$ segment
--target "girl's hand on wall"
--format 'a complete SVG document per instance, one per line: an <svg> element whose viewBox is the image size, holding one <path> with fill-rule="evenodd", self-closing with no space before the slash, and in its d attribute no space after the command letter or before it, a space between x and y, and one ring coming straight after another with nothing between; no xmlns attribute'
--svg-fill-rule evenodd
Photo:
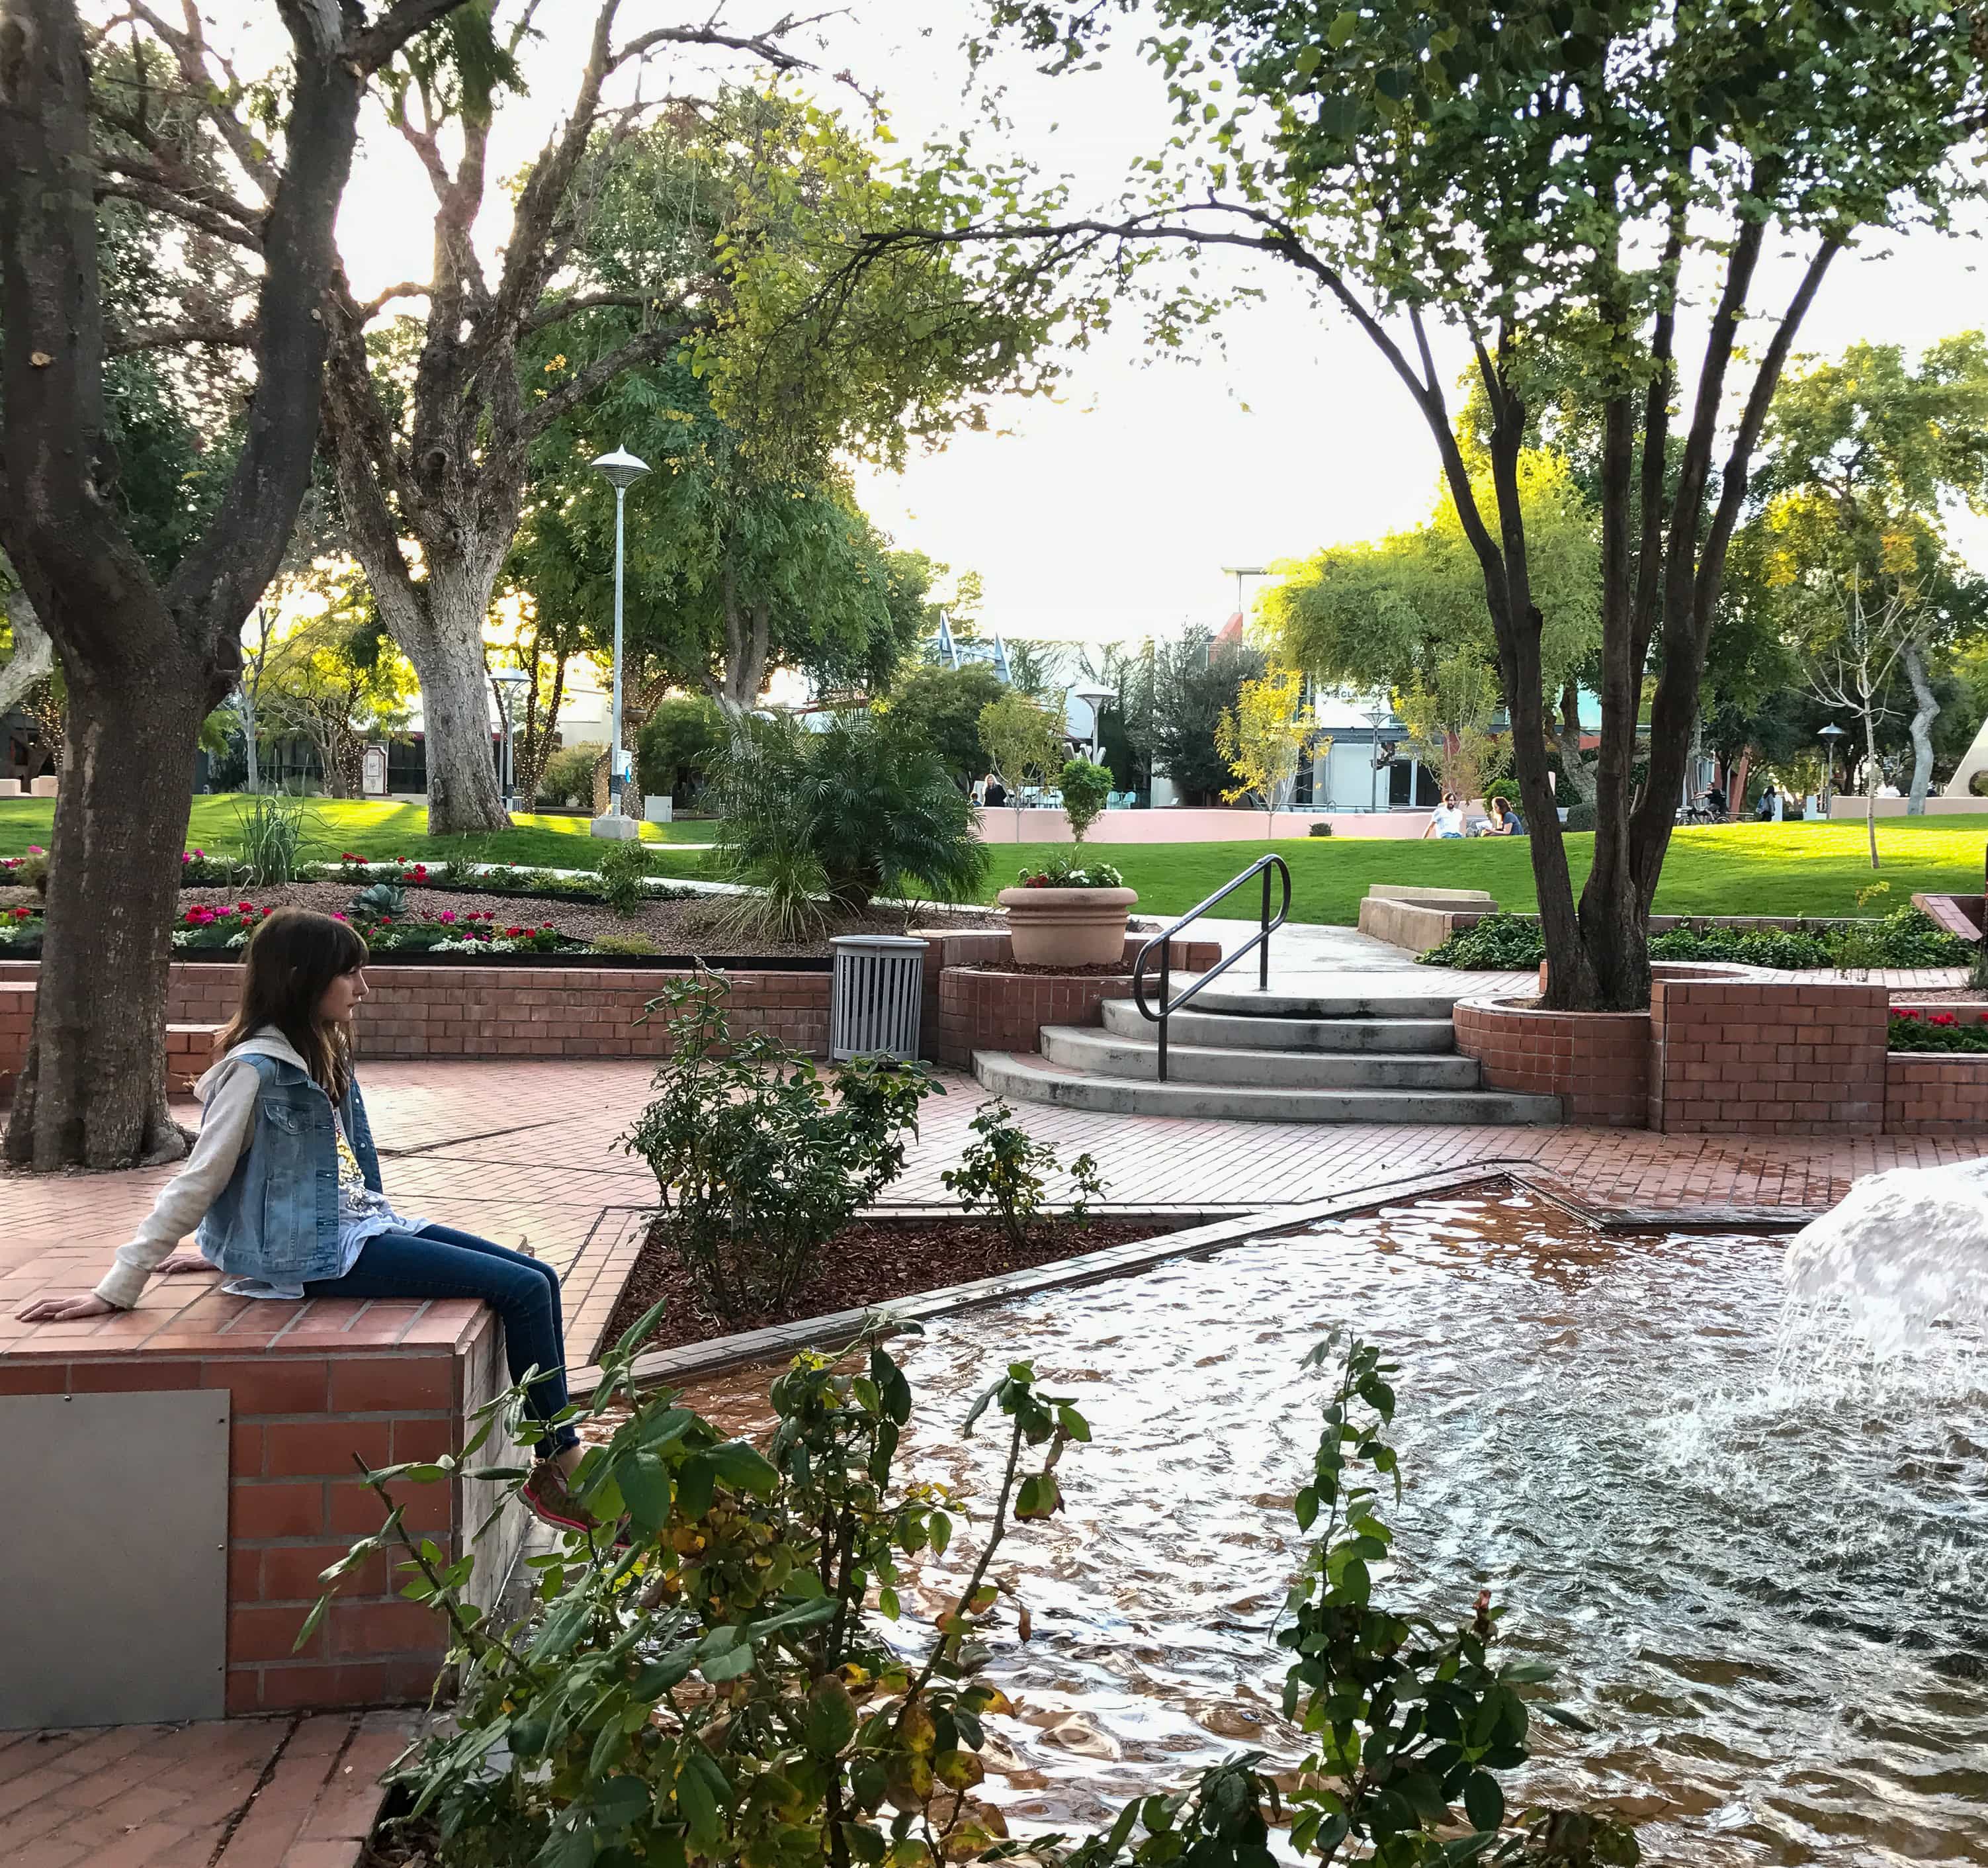
<svg viewBox="0 0 1988 1868"><path fill-rule="evenodd" d="M49 1298L36 1301L22 1308L16 1314L19 1320L29 1322L46 1322L79 1320L110 1314L118 1308L93 1293L64 1298Z"/></svg>

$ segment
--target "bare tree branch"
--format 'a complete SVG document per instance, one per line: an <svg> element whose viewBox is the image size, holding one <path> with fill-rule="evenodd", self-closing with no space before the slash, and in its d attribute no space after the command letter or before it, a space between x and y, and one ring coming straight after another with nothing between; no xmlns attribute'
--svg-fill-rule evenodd
<svg viewBox="0 0 1988 1868"><path fill-rule="evenodd" d="M194 317L177 321L135 328L128 331L107 330L104 353L108 356L118 356L200 343L232 347L254 347L258 334L254 320L240 326L220 319Z"/></svg>

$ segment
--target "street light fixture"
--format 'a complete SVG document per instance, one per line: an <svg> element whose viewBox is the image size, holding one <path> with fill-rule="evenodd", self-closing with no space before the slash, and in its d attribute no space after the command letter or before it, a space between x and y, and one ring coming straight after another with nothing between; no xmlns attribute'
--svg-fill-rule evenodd
<svg viewBox="0 0 1988 1868"><path fill-rule="evenodd" d="M1819 736L1824 742L1826 750L1826 774L1822 807L1822 819L1826 823L1831 821L1831 806L1833 788L1833 763L1836 742L1847 736L1844 730L1832 722L1821 730Z"/></svg>
<svg viewBox="0 0 1988 1868"><path fill-rule="evenodd" d="M489 678L497 691L502 726L503 807L507 817L515 808L515 754L511 699L519 688L529 684L532 677L522 669L502 669L492 672Z"/></svg>
<svg viewBox="0 0 1988 1868"><path fill-rule="evenodd" d="M1101 707L1117 699L1117 691L1099 685L1086 685L1074 687L1071 691L1077 699L1090 706L1093 715L1090 740L1092 763L1100 763Z"/></svg>
<svg viewBox="0 0 1988 1868"><path fill-rule="evenodd" d="M590 464L613 484L616 496L615 564L609 817L627 821L624 794L628 760L623 743L623 655L625 492L629 486L650 471L647 464L623 448L596 459ZM591 826L593 834L624 838L640 832L597 818Z"/></svg>

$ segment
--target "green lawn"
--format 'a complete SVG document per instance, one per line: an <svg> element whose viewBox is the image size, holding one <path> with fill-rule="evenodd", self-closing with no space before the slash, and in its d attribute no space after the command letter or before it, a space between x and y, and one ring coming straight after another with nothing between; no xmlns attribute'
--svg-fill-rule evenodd
<svg viewBox="0 0 1988 1868"><path fill-rule="evenodd" d="M1878 879L1889 885L1860 912L1887 912L1919 891L1981 892L1988 814L1880 821L1881 872L1870 871L1861 823L1756 824L1682 828L1675 834L1655 905L1658 912L1844 915L1860 912L1856 895ZM1293 921L1352 924L1368 885L1374 882L1487 889L1507 910L1528 911L1536 905L1526 842L1520 839L1437 842L1344 838L1190 844L1094 844L1092 856L1121 868L1147 915L1178 915L1210 894L1270 847L1291 865ZM502 861L570 869L593 867L608 844L589 837L584 818L524 817L511 831L492 836L429 839L423 809L401 803L308 801L309 854L331 858L349 849L377 859L401 855L436 860ZM710 823L644 826L661 872L694 876L704 868ZM0 855L16 854L51 838L52 800L0 800ZM224 796L195 798L188 844L225 854L237 844L236 798ZM1062 845L992 845L984 900L1010 884L1023 864L1040 865ZM1567 840L1577 885L1587 868L1591 837ZM1240 890L1224 912L1242 917L1253 912L1253 892Z"/></svg>
<svg viewBox="0 0 1988 1868"><path fill-rule="evenodd" d="M1680 828L1673 837L1655 906L1658 913L1838 915L1885 912L1907 902L1914 892L1981 893L1988 815L1879 821L1880 871L1871 871L1863 824L1774 824ZM1094 858L1117 866L1140 895L1139 912L1174 916L1195 905L1270 848L1283 856L1292 871L1292 920L1351 925L1370 882L1486 889L1505 910L1529 912L1537 906L1528 846L1523 839L1409 841L1346 838L1172 845L1096 844ZM1023 864L1041 865L1060 845L992 845L986 898L1011 883ZM1567 839L1577 888L1591 861L1591 835ZM1255 912L1255 882L1217 912L1244 918ZM1878 880L1889 886L1859 909L1856 895Z"/></svg>
<svg viewBox="0 0 1988 1868"><path fill-rule="evenodd" d="M423 807L388 800L343 801L306 800L306 854L312 860L333 859L348 851L377 859L405 855L433 861L514 861L540 867L591 868L610 844L590 837L585 817L520 815L512 831L491 835L431 839L426 834L427 814ZM238 810L245 800L228 794L194 798L186 845L225 855L239 847ZM52 835L52 800L0 800L0 855L19 855L31 844L48 844ZM708 821L642 826L644 840L654 844L694 844L708 842L715 827Z"/></svg>

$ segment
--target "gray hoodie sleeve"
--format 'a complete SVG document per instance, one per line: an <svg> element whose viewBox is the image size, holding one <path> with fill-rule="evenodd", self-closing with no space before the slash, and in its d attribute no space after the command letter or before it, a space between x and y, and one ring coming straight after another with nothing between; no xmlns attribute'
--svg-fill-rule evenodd
<svg viewBox="0 0 1988 1868"><path fill-rule="evenodd" d="M249 1137L259 1092L259 1074L252 1065L238 1062L219 1071L210 1090L195 1145L183 1167L162 1191L134 1240L118 1249L113 1267L96 1288L96 1294L120 1309L134 1307L151 1272L199 1223L227 1184Z"/></svg>

